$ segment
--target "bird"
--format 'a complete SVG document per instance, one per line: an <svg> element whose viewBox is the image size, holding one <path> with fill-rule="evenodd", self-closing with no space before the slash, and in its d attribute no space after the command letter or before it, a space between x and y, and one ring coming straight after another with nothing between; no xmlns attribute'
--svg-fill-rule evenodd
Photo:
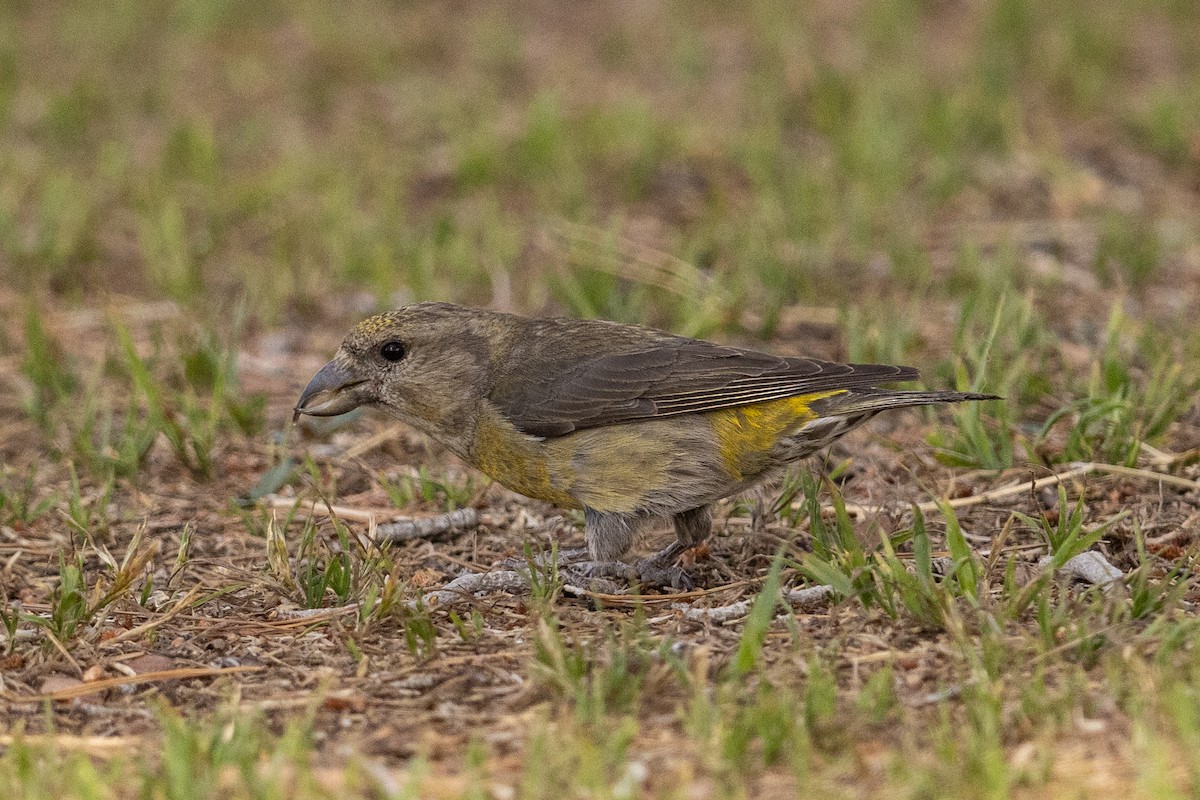
<svg viewBox="0 0 1200 800"><path fill-rule="evenodd" d="M349 331L334 357L317 372L300 395L292 417L341 415L361 406L376 408L424 433L503 486L525 496L583 512L586 547L560 553L560 559L620 570L645 584L687 588L692 579L676 563L684 552L705 542L712 530L712 504L766 482L794 463L811 456L882 411L913 406L999 399L994 395L971 392L885 389L879 385L917 380L916 368L881 364L844 364L804 357L788 357L676 335L651 328L601 320L529 317L438 302L424 302L371 316ZM629 565L623 561L641 528L656 519L671 519L676 538L656 554Z"/></svg>

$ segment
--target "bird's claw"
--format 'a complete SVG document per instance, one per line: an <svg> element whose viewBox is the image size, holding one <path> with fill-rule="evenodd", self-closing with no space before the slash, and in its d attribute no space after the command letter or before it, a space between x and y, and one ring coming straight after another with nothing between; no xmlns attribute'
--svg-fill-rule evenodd
<svg viewBox="0 0 1200 800"><path fill-rule="evenodd" d="M658 588L669 588L680 591L686 592L695 589L695 583L690 574L683 568L673 564L663 565L655 556L638 561L634 566L641 584Z"/></svg>
<svg viewBox="0 0 1200 800"><path fill-rule="evenodd" d="M658 557L652 556L631 564L620 561L589 561L572 564L563 568L564 572L585 582L594 579L615 579L648 588L669 589L680 591L690 591L694 586L694 582L689 574L683 568L669 564L664 565Z"/></svg>
<svg viewBox="0 0 1200 800"><path fill-rule="evenodd" d="M610 588L613 580L629 585L635 584L647 588L689 591L696 585L689 573L674 563L679 554L672 548L634 562L591 560L586 548L570 548L557 551L557 558L552 558L548 551L531 557L512 557L501 563L503 567L523 572L532 568L542 571L555 565L566 582L581 586L587 586L600 580Z"/></svg>

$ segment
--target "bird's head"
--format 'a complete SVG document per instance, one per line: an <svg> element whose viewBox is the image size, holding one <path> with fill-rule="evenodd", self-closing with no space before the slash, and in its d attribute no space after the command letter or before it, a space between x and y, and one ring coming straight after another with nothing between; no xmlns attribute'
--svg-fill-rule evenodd
<svg viewBox="0 0 1200 800"><path fill-rule="evenodd" d="M317 372L302 393L295 408L294 421L302 415L331 416L346 413L360 406L375 406L453 446L454 437L466 433L476 408L490 385L490 333L497 321L487 312L444 304L420 304L367 318L348 333L334 358Z"/></svg>

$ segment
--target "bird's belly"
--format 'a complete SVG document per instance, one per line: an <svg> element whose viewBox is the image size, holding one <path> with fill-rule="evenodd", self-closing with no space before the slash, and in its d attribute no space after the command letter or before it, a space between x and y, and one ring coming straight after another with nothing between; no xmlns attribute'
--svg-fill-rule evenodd
<svg viewBox="0 0 1200 800"><path fill-rule="evenodd" d="M475 465L506 487L527 496L568 507L586 506L601 512L629 514L669 515L708 504L754 485L794 458L791 436L817 416L807 403L839 392L831 393L772 401L726 410L658 418L582 430L558 437L540 439L522 434L505 421L480 425L476 436Z"/></svg>
<svg viewBox="0 0 1200 800"><path fill-rule="evenodd" d="M665 516L704 505L738 490L738 481L732 479L723 463L713 431L702 415L681 415L585 430L547 441L551 481L586 506L601 512Z"/></svg>

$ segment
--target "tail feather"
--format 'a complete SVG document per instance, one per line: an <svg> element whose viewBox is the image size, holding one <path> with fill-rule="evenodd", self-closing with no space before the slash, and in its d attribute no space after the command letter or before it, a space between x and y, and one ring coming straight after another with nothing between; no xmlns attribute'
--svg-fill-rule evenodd
<svg viewBox="0 0 1200 800"><path fill-rule="evenodd" d="M1004 399L996 395L982 393L949 391L919 391L870 389L854 391L828 398L824 408L814 409L823 415L854 415L864 413L873 413L890 409L935 404Z"/></svg>
<svg viewBox="0 0 1200 800"><path fill-rule="evenodd" d="M1002 399L994 395L968 392L942 391L909 391L870 388L853 390L811 402L810 406L817 415L792 436L786 437L780 444L776 454L782 461L794 461L811 455L829 445L845 434L861 425L881 411L912 406L982 400Z"/></svg>

